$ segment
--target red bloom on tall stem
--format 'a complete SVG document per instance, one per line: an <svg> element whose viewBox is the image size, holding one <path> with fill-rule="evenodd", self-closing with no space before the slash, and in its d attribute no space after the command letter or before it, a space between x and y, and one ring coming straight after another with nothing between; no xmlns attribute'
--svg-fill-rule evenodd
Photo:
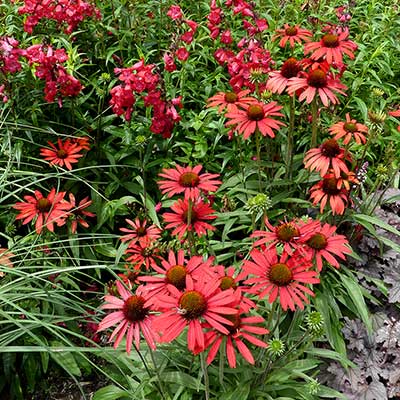
<svg viewBox="0 0 400 400"><path fill-rule="evenodd" d="M300 91L299 100L301 101L305 100L308 104L312 102L314 98L318 95L325 106L329 106L330 101L334 104L340 103L334 92L345 95L344 90L348 88L337 79L329 72L327 72L320 68L315 69L312 69L302 77L295 77L289 79L287 90L290 95L292 95L298 91Z"/></svg>
<svg viewBox="0 0 400 400"><path fill-rule="evenodd" d="M312 42L304 44L304 53L306 54L312 52L311 59L318 60L324 57L329 64L335 63L339 65L343 63L343 54L345 54L354 60L354 53L357 49L357 44L350 40L347 40L349 34L348 30L345 30L337 34L329 32L324 35L319 42Z"/></svg>
<svg viewBox="0 0 400 400"><path fill-rule="evenodd" d="M199 200L190 204L188 199L178 199L171 207L173 213L164 213L163 216L165 222L167 222L166 229L174 228L172 234L177 236L181 239L187 231L188 232L195 231L198 236L206 235L207 230L215 230L215 227L206 222L217 218L217 216L212 214L216 213L209 205L201 200ZM190 211L190 219L189 216L189 209Z"/></svg>
<svg viewBox="0 0 400 400"><path fill-rule="evenodd" d="M276 71L269 72L269 78L265 87L275 93L281 94L286 88L289 82L289 78L297 77L298 73L303 69L300 64L293 56L283 63L280 70Z"/></svg>
<svg viewBox="0 0 400 400"><path fill-rule="evenodd" d="M133 221L129 219L124 219L133 229L124 228L120 228L120 231L128 233L128 234L121 237L121 241L125 242L129 241L129 248L139 242L141 247L145 247L153 241L157 240L160 236L161 230L153 224L147 227L147 220L145 219L141 221L138 217Z"/></svg>
<svg viewBox="0 0 400 400"><path fill-rule="evenodd" d="M265 348L268 344L253 336L253 334L263 335L269 333L268 329L259 326L255 326L255 324L265 324L265 320L260 316L243 316L239 310L235 315L224 316L232 322L233 322L233 326L227 326L230 334L227 335L214 330L206 333L206 348L211 345L207 358L207 364L210 364L215 358L217 353L221 346L225 346L225 350L230 368L236 368L236 363L235 346L246 361L247 361L254 366L255 361L251 352L242 339L245 339L256 346Z"/></svg>
<svg viewBox="0 0 400 400"><path fill-rule="evenodd" d="M315 185L310 189L311 194L310 197L313 201L313 205L320 203L320 213L322 213L327 203L329 202L333 215L338 214L340 215L343 214L348 201L348 197L349 193L345 188L341 188L338 184L339 179L335 178L335 174L329 173L324 176L322 180Z"/></svg>
<svg viewBox="0 0 400 400"><path fill-rule="evenodd" d="M96 332L102 331L114 325L118 324L109 338L110 343L115 337L114 348L116 349L123 338L126 334L126 350L129 355L134 340L136 349L140 350L140 332L143 335L149 347L154 350L156 347L155 342L158 337L152 326L155 315L151 314L153 301L151 297L140 291L139 287L135 294L125 288L120 281L116 282L117 291L122 298L110 295L105 296L106 303L100 307L103 309L114 309L115 311L105 317L100 323Z"/></svg>
<svg viewBox="0 0 400 400"><path fill-rule="evenodd" d="M263 251L254 248L250 253L251 260L245 260L243 264L243 275L254 275L243 283L253 285L252 290L261 299L269 295L268 302L273 303L279 295L280 304L285 311L289 308L294 311L297 304L300 309L304 309L304 303L310 303L305 294L314 295L314 293L307 287L303 284L313 284L321 282L316 278L317 272L308 270L312 267L311 261L306 258L294 254L291 258L285 251L278 259L277 250L273 248Z"/></svg>
<svg viewBox="0 0 400 400"><path fill-rule="evenodd" d="M72 193L69 193L69 199L71 208L69 216L72 217L71 226L71 232L76 234L78 223L83 227L88 229L89 225L83 216L92 217L96 216L94 213L84 210L92 204L92 200L89 200L89 197L87 196L81 200L77 205L75 197Z"/></svg>
<svg viewBox="0 0 400 400"><path fill-rule="evenodd" d="M71 208L71 204L64 199L65 192L60 192L56 193L56 189L53 187L47 196L45 198L39 190L34 190L34 196L28 195L24 196L25 202L18 202L12 207L21 212L16 216L16 220L23 219L22 224L26 224L36 218L35 227L36 233L40 234L45 226L49 231L54 232L54 222L57 226L61 226L65 224Z"/></svg>
<svg viewBox="0 0 400 400"><path fill-rule="evenodd" d="M208 103L207 107L218 107L218 112L220 113L225 110L227 112L239 112L240 108L253 103L257 103L257 99L253 97L246 97L252 91L248 90L244 90L239 92L219 92L215 95L208 99Z"/></svg>
<svg viewBox="0 0 400 400"><path fill-rule="evenodd" d="M83 154L78 153L84 148L77 143L73 143L68 137L63 143L59 137L58 142L58 149L50 140L48 143L52 149L42 148L40 149L40 153L46 161L50 161L50 165L57 165L61 167L65 166L68 170L72 170L72 164L78 162L83 155Z"/></svg>
<svg viewBox="0 0 400 400"><path fill-rule="evenodd" d="M148 271L149 267L154 269L157 265L157 261L161 258L159 254L159 249L154 241L145 245L147 246L136 245L138 244L132 245L124 252L130 256L126 260L132 264L133 264L135 269L140 270L143 265L145 266Z"/></svg>
<svg viewBox="0 0 400 400"><path fill-rule="evenodd" d="M285 47L288 41L292 49L295 45L295 43L302 44L302 41L307 42L311 40L312 34L311 32L305 29L301 28L297 25L291 27L289 24L285 24L283 29L277 29L275 34L272 38L273 41L278 38L280 38L279 47Z"/></svg>
<svg viewBox="0 0 400 400"><path fill-rule="evenodd" d="M187 340L188 344L188 349L193 352L204 349L205 345L205 338L201 323L205 321L214 329L225 334L229 334L228 326L234 326L233 322L226 318L226 315L233 315L237 313L237 309L233 307L235 300L232 289L220 291L219 286L219 282L215 280L205 279L195 281L188 275L186 278L186 288L183 293L171 284L169 287L169 295L160 295L156 297L157 304L160 309L165 311L154 320L154 326L161 334L160 342L170 342L180 335L184 328L188 326Z"/></svg>
<svg viewBox="0 0 400 400"><path fill-rule="evenodd" d="M345 122L341 121L333 125L329 128L329 132L333 135L335 135L334 138L336 140L343 138L343 144L348 144L353 136L357 144L366 144L366 138L364 134L368 132L368 127L362 124L357 122L355 119L351 119L349 113L347 113Z"/></svg>
<svg viewBox="0 0 400 400"><path fill-rule="evenodd" d="M281 222L275 227L269 223L267 217L265 220L265 224L269 231L264 231L258 230L253 232L250 237L262 237L255 242L254 242L253 246L267 245L266 249L270 249L273 248L279 244L283 245L283 250L290 255L294 252L292 251L299 247L299 243L298 241L301 235L301 226L295 221L286 222L286 221Z"/></svg>
<svg viewBox="0 0 400 400"><path fill-rule="evenodd" d="M142 288L152 295L162 294L169 295L168 286L172 285L176 288L181 291L185 290L186 286L186 276L190 274L193 278L201 274L211 274L209 270L214 258L211 257L205 262L201 256L194 256L187 260L185 258L183 250L179 250L177 254L170 250L168 256L168 260L164 259L161 259L161 266L154 265L153 269L161 275L157 276L140 276L138 280L147 284Z"/></svg>
<svg viewBox="0 0 400 400"><path fill-rule="evenodd" d="M218 180L219 174L214 174L206 173L200 174L201 169L203 168L201 164L194 167L186 166L188 167L183 167L176 165L175 169L163 169L159 176L166 179L158 182L161 192L168 195L169 198L177 194L184 193L186 199L196 200L200 196L201 192L215 192L218 188L218 187L222 182Z"/></svg>
<svg viewBox="0 0 400 400"><path fill-rule="evenodd" d="M349 246L348 241L344 235L336 234L337 226L332 226L326 223L322 225L320 221L312 221L306 225L304 229L308 229L308 233L301 238L301 242L305 245L305 251L309 254L310 258L315 259L318 271L321 272L323 265L323 258L331 265L336 268L340 268L339 263L335 257L336 256L343 260L346 260L346 254L350 254L352 251Z"/></svg>
<svg viewBox="0 0 400 400"><path fill-rule="evenodd" d="M320 147L311 149L307 152L304 159L305 168L307 169L319 171L321 176L322 177L327 174L328 170L332 169L336 178L340 177L343 171L346 175L349 171L344 161L346 159L351 161L350 154L345 149L341 148L335 139L328 139Z"/></svg>
<svg viewBox="0 0 400 400"><path fill-rule="evenodd" d="M282 116L284 115L278 111L283 108L274 101L266 104L260 102L248 105L242 110L238 110L237 112L228 113L224 116L230 120L226 122L226 126L234 125L234 130L243 135L244 139L248 139L258 129L263 136L275 137L274 128L276 130L285 125L284 123L271 117L274 116Z"/></svg>

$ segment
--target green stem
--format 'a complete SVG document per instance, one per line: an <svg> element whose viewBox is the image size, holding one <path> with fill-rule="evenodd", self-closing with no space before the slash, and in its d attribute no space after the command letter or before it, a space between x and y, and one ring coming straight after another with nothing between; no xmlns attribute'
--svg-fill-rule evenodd
<svg viewBox="0 0 400 400"><path fill-rule="evenodd" d="M287 143L286 166L286 176L285 174L286 179L291 179L293 174L293 150L294 134L295 112L295 96L292 96L290 100L289 121L289 126L287 136Z"/></svg>
<svg viewBox="0 0 400 400"><path fill-rule="evenodd" d="M210 399L209 384L209 379L207 367L205 358L205 354L204 350L201 354L200 352L201 368L203 373L205 390L205 400L209 400Z"/></svg>
<svg viewBox="0 0 400 400"><path fill-rule="evenodd" d="M153 377L150 371L144 358L140 352L136 347L135 345L131 346L135 349L141 360L150 379L153 379ZM163 400L166 400L166 398L162 389L161 386L157 385L156 385L157 389L160 393L161 396Z"/></svg>
<svg viewBox="0 0 400 400"><path fill-rule="evenodd" d="M152 361L157 378L159 387L160 388L160 392L164 393L164 390L158 366L157 366L154 354L154 352L151 348L150 350L149 348ZM170 399L170 396L168 392L167 394L167 398Z"/></svg>
<svg viewBox="0 0 400 400"><path fill-rule="evenodd" d="M318 111L317 99L315 96L311 104L312 124L311 149L317 146L318 132L318 122L319 124Z"/></svg>
<svg viewBox="0 0 400 400"><path fill-rule="evenodd" d="M261 150L260 133L258 129L256 131L256 154L257 158L258 174L258 180L259 190L261 193L262 188L261 183Z"/></svg>
<svg viewBox="0 0 400 400"><path fill-rule="evenodd" d="M192 256L196 254L195 242L194 240L193 231L188 229L188 236L187 236L189 244L190 255ZM187 224L188 228L191 225L192 219L193 203L191 199L189 199L188 202Z"/></svg>

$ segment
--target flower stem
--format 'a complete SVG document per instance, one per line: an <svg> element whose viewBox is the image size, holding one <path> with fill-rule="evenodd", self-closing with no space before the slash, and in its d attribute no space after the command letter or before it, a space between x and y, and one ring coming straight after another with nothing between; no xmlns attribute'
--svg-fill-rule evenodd
<svg viewBox="0 0 400 400"><path fill-rule="evenodd" d="M286 166L286 173L285 175L286 179L291 179L293 174L293 150L294 134L295 112L295 96L292 96L290 100L289 121L289 126L287 136L287 143Z"/></svg>
<svg viewBox="0 0 400 400"><path fill-rule="evenodd" d="M259 190L261 193L262 188L261 183L261 152L260 133L258 129L256 131L256 154L257 158L258 174L258 180Z"/></svg>
<svg viewBox="0 0 400 400"><path fill-rule="evenodd" d="M312 124L311 149L317 146L318 130L318 122L319 124L318 111L317 99L315 96L311 104Z"/></svg>
<svg viewBox="0 0 400 400"><path fill-rule="evenodd" d="M152 361L157 378L160 391L160 392L164 393L164 389L162 384L161 377L160 375L158 366L157 366L154 354L154 352L151 348L150 350L149 348ZM167 398L170 399L170 396L168 392L167 394Z"/></svg>
<svg viewBox="0 0 400 400"><path fill-rule="evenodd" d="M153 379L153 376L150 371L147 365L146 361L139 350L137 349L135 345L133 346L132 346L136 351L140 358L143 364L150 379ZM160 381L159 381L157 385L156 384L157 389L160 393L161 396L163 400L167 400L161 386Z"/></svg>
<svg viewBox="0 0 400 400"><path fill-rule="evenodd" d="M205 392L205 400L209 400L210 399L209 384L209 379L207 367L205 357L205 353L204 350L201 354L200 352L201 367L203 374L204 378Z"/></svg>

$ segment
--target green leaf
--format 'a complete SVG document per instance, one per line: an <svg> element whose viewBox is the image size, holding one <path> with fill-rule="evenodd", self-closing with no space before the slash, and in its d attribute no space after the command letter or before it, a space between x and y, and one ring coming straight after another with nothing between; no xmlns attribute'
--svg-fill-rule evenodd
<svg viewBox="0 0 400 400"><path fill-rule="evenodd" d="M364 323L369 333L372 333L373 328L368 309L365 303L364 297L361 290L360 285L356 282L355 277L351 277L341 274L340 276L343 283L347 290L349 296L356 308L358 312L360 317Z"/></svg>
<svg viewBox="0 0 400 400"><path fill-rule="evenodd" d="M96 391L96 392L93 397L93 400L112 400L119 399L123 397L127 398L129 397L127 392L113 385L109 385Z"/></svg>
<svg viewBox="0 0 400 400"><path fill-rule="evenodd" d="M199 385L198 379L196 379L189 375L185 373L176 371L172 371L170 372L166 372L161 374L161 380L164 381L184 386L185 387L196 390L205 390L204 385L200 384Z"/></svg>
<svg viewBox="0 0 400 400"><path fill-rule="evenodd" d="M343 365L345 365L349 367L354 368L357 366L341 354L335 351L329 350L330 349L317 348L313 348L305 352L309 354L317 357L326 358L334 360L335 360L339 362Z"/></svg>
<svg viewBox="0 0 400 400"><path fill-rule="evenodd" d="M72 353L61 351L51 351L51 356L65 371L71 375L77 376L81 376L81 372L77 363ZM56 341L51 341L51 347L63 347L63 343Z"/></svg>
<svg viewBox="0 0 400 400"><path fill-rule="evenodd" d="M399 236L400 236L400 231L378 218L376 217L371 216L363 214L356 214L353 216L355 220L361 224L366 223L364 222L371 224L376 225L387 231Z"/></svg>
<svg viewBox="0 0 400 400"><path fill-rule="evenodd" d="M348 400L348 397L341 393L335 390L325 386L321 385L320 387L319 385L318 396L321 397L326 398L330 398L339 399Z"/></svg>
<svg viewBox="0 0 400 400"><path fill-rule="evenodd" d="M250 393L250 384L244 384L240 383L238 387L233 391L228 392L230 393L225 393L219 396L218 395L219 400L239 400L237 399L243 400L247 400L248 397Z"/></svg>

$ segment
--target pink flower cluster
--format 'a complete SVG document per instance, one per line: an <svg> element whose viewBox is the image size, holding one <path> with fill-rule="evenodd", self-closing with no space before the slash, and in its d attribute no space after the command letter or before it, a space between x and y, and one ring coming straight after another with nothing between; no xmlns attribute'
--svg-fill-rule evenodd
<svg viewBox="0 0 400 400"><path fill-rule="evenodd" d="M2 74L11 73L15 73L21 69L21 65L19 61L19 57L24 56L26 52L18 47L19 42L13 38L5 36L6 37L0 37L0 71Z"/></svg>
<svg viewBox="0 0 400 400"><path fill-rule="evenodd" d="M145 107L153 107L153 112L152 123L150 129L153 133L160 134L165 138L170 137L173 127L181 119L175 107L182 108L181 97L176 98L170 101L163 100L162 93L159 87L160 82L160 78L158 74L154 72L155 64L150 64L146 65L142 59L130 68L117 68L113 71L119 76L119 80L123 82L110 90L111 97L110 104L115 114L124 116L127 121L130 121L136 99L135 95L147 92L143 97Z"/></svg>
<svg viewBox="0 0 400 400"><path fill-rule="evenodd" d="M66 54L64 49L53 49L51 45L36 44L31 46L26 50L25 54L30 66L35 66L35 75L40 79L46 81L44 90L45 96L45 100L48 102L53 102L58 94L58 101L61 108L62 105L61 97L72 97L78 95L83 88L82 84L78 80L68 73L63 65L68 59L68 55Z"/></svg>
<svg viewBox="0 0 400 400"><path fill-rule="evenodd" d="M226 64L231 78L229 82L234 91L239 91L243 88L246 87L254 91L256 87L255 83L252 80L252 73L257 72L261 73L266 77L271 68L270 66L273 62L269 51L264 48L261 43L254 39L243 39L238 43L239 51L236 55L232 50L221 48L214 53L214 56L220 65ZM260 91L265 90L265 83L261 82L258 86Z"/></svg>
<svg viewBox="0 0 400 400"><path fill-rule="evenodd" d="M33 28L38 24L41 19L55 20L58 25L68 25L65 29L65 33L69 34L73 32L79 23L83 21L86 17L90 17L94 16L99 19L101 15L99 10L91 4L81 0L25 0L24 5L18 9L19 14L29 14L24 24L24 30L29 33L33 33Z"/></svg>
<svg viewBox="0 0 400 400"><path fill-rule="evenodd" d="M188 30L181 34L174 35L172 41L171 46L171 51L165 52L163 58L165 69L170 72L176 71L175 57L181 61L185 61L189 58L189 53L184 44L184 43L188 44L192 43L195 33L197 29L198 25L195 21L191 20L183 19L183 14L181 9L179 5L172 5L167 13L167 14L172 20L176 22L178 31L186 25L190 28Z"/></svg>

